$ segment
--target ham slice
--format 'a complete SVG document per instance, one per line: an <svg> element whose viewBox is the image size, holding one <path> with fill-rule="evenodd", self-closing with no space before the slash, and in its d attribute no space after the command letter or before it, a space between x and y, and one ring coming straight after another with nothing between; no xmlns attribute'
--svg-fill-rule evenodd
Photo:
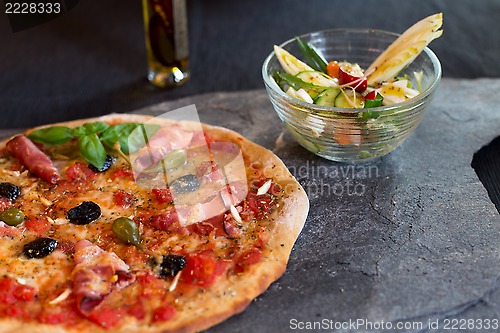
<svg viewBox="0 0 500 333"><path fill-rule="evenodd" d="M180 223L182 226L186 226L195 223L201 222L222 214L228 210L233 205L237 205L246 198L247 190L246 184L241 182L234 182L229 185L225 185L218 191L216 195L209 197L206 201L197 203L192 205L182 205L176 204L175 208L177 212Z"/></svg>
<svg viewBox="0 0 500 333"><path fill-rule="evenodd" d="M12 226L10 226L5 223L1 221L0 222L0 237L6 236L11 237L20 235L22 233L22 229Z"/></svg>
<svg viewBox="0 0 500 333"><path fill-rule="evenodd" d="M86 240L81 240L75 246L75 252L74 256L75 266L72 273L73 281L73 292L77 300L77 306L81 313L85 315L89 315L95 307L99 305L110 292L114 289L120 289L125 287L134 282L135 278L129 271L129 266L118 257L115 253L106 251Z"/></svg>
<svg viewBox="0 0 500 333"><path fill-rule="evenodd" d="M9 141L6 147L21 163L24 166L30 171L37 176L51 184L57 184L61 178L59 173L48 156L43 152L29 139L23 135L18 135Z"/></svg>
<svg viewBox="0 0 500 333"><path fill-rule="evenodd" d="M193 133L186 131L177 125L167 126L162 127L151 137L146 145L138 151L137 156L134 160L134 170L139 173L146 169L156 165L160 161L170 152L177 149L184 149L189 145L193 137Z"/></svg>

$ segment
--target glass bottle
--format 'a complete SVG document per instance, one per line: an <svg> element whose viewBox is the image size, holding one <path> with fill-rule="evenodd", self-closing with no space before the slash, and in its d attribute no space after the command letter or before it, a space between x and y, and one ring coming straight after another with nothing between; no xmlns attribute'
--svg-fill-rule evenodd
<svg viewBox="0 0 500 333"><path fill-rule="evenodd" d="M178 86L186 82L190 76L189 65L188 31L187 24L187 9L185 0L143 0L143 9L148 68L148 80L154 85L160 87L167 87Z"/></svg>

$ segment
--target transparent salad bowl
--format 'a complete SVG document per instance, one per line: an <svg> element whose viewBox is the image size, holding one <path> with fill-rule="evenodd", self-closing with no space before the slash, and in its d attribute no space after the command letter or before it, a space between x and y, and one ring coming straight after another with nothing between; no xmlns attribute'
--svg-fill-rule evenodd
<svg viewBox="0 0 500 333"><path fill-rule="evenodd" d="M281 66L273 51L263 63L262 73L266 88L273 106L279 117L298 143L310 151L328 160L347 162L366 161L388 154L401 144L417 127L430 103L439 84L441 76L441 68L438 58L428 47L408 66L398 76L406 75L415 88L418 84L414 72L422 72L421 93L415 97L400 103L372 108L357 109L322 106L311 104L287 95L278 85L272 77L275 70L280 70ZM327 60L347 61L358 64L365 69L397 38L397 34L378 30L366 29L333 29L299 36L303 41L311 43ZM290 39L280 46L303 61L302 55L295 39Z"/></svg>

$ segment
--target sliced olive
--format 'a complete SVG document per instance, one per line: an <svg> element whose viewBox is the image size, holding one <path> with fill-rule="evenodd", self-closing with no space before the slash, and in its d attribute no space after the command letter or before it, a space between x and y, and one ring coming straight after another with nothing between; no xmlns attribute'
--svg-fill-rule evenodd
<svg viewBox="0 0 500 333"><path fill-rule="evenodd" d="M1 212L0 213L0 220L11 226L16 226L22 223L24 220L25 215L24 215L23 211L17 208L10 208L6 210Z"/></svg>
<svg viewBox="0 0 500 333"><path fill-rule="evenodd" d="M175 193L181 194L196 191L200 186L199 179L195 176L197 175L190 174L183 176L176 179L169 184L170 189Z"/></svg>
<svg viewBox="0 0 500 333"><path fill-rule="evenodd" d="M184 256L178 255L169 254L162 257L162 261L159 265L159 275L162 277L174 277L180 271L185 268L186 264L186 260ZM155 258L154 262L156 266L158 264Z"/></svg>
<svg viewBox="0 0 500 333"><path fill-rule="evenodd" d="M24 245L23 249L23 253L26 257L31 258L43 258L50 254L57 248L58 244L56 240L49 238L39 238Z"/></svg>
<svg viewBox="0 0 500 333"><path fill-rule="evenodd" d="M0 182L0 196L6 197L7 198L13 201L17 199L19 197L20 193L20 188L17 186L11 183L6 182L2 182L1 184Z"/></svg>
<svg viewBox="0 0 500 333"><path fill-rule="evenodd" d="M186 151L181 149L177 149L170 152L166 154L160 162L155 166L142 171L148 173L154 172L158 172L164 170L171 170L185 164L186 160Z"/></svg>
<svg viewBox="0 0 500 333"><path fill-rule="evenodd" d="M103 172L109 169L116 161L116 157L108 155L107 154L104 165L100 168L98 168L91 164L90 163L89 168L95 172Z"/></svg>
<svg viewBox="0 0 500 333"><path fill-rule="evenodd" d="M101 211L100 207L95 203L90 201L86 201L78 206L73 208L68 211L67 216L71 223L79 225L85 225L90 223L98 219L101 215Z"/></svg>
<svg viewBox="0 0 500 333"><path fill-rule="evenodd" d="M140 232L137 224L133 220L126 218L117 218L112 224L112 230L115 236L121 241L125 243L134 245L139 247L141 240Z"/></svg>

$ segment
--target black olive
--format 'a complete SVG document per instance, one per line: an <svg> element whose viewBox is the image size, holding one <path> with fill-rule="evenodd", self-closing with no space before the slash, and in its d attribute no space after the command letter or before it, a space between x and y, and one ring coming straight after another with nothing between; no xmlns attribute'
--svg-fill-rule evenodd
<svg viewBox="0 0 500 333"><path fill-rule="evenodd" d="M197 175L189 174L184 176L183 176L176 179L169 184L169 186L172 191L172 192L180 194L184 193L193 192L197 190L200 186L199 179L195 176Z"/></svg>
<svg viewBox="0 0 500 333"><path fill-rule="evenodd" d="M95 203L90 201L86 201L79 205L69 210L67 214L67 217L71 223L79 225L85 225L90 223L98 219L101 215L101 211L100 207Z"/></svg>
<svg viewBox="0 0 500 333"><path fill-rule="evenodd" d="M159 265L159 275L162 277L172 277L176 276L178 272L185 268L186 264L186 260L184 256L178 255L169 254L162 257L162 261ZM154 262L157 266L158 264L155 258Z"/></svg>
<svg viewBox="0 0 500 333"><path fill-rule="evenodd" d="M89 163L89 168L95 172L103 172L109 169L116 161L116 157L108 155L107 154L106 159L104 164L102 168L98 168L90 164Z"/></svg>
<svg viewBox="0 0 500 333"><path fill-rule="evenodd" d="M43 258L50 254L57 248L58 244L56 240L49 238L39 238L24 245L23 249L23 253L26 257L31 258Z"/></svg>
<svg viewBox="0 0 500 333"><path fill-rule="evenodd" d="M17 186L11 183L6 182L2 182L1 184L0 182L0 196L6 197L7 198L13 201L17 199L19 197L20 193L20 188Z"/></svg>

